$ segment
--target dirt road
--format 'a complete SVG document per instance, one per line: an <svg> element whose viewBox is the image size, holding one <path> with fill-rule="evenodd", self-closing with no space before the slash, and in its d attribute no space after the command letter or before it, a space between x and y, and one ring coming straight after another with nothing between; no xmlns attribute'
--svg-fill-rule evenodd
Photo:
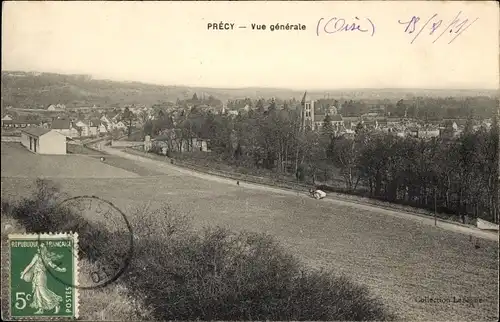
<svg viewBox="0 0 500 322"><path fill-rule="evenodd" d="M498 234L492 232L484 231L472 227L468 227L447 222L438 219L436 223L434 219L423 215L414 214L402 211L395 211L351 201L340 200L332 197L328 197L319 201L332 203L337 205L352 206L363 210L376 212L400 218L416 221L422 224L434 226L437 224L439 228L493 241L498 241ZM131 154L115 149L107 147L104 152L131 160L147 163L155 166L157 170L169 174L176 172L196 177L221 183L232 185L236 184L234 180L202 173L149 158ZM309 198L309 196L299 192L295 192L288 190L250 183L240 182L240 186L245 188L254 189L287 195L293 195L302 198Z"/></svg>

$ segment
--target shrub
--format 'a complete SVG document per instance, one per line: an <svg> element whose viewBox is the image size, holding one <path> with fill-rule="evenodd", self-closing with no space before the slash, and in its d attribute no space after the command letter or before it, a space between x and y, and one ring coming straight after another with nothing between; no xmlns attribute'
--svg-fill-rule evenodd
<svg viewBox="0 0 500 322"><path fill-rule="evenodd" d="M132 296L142 299L157 320L367 320L381 320L394 318L379 301L370 297L366 288L353 284L348 278L336 276L330 272L307 270L294 257L289 254L270 236L247 232L236 233L220 228L207 228L197 231L192 229L188 216L180 215L167 206L154 211L137 209L136 214L130 219L134 228L135 250L134 257L127 271L121 278ZM98 261L107 265L118 265L119 258L110 258L109 254L116 254L127 242L125 234L111 233L64 209L50 206L56 192L40 182L40 191L31 199L24 200L10 209L15 217L25 223L28 231L79 231L81 255L88 259L90 263ZM46 205L36 211L38 205ZM2 210L10 208L2 205Z"/></svg>

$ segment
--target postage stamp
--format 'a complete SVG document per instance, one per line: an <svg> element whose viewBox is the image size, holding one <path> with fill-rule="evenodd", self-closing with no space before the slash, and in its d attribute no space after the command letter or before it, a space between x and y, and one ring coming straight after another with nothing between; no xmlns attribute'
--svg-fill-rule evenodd
<svg viewBox="0 0 500 322"><path fill-rule="evenodd" d="M8 236L9 249L10 253L9 259L10 297L10 315L12 319L44 320L74 319L78 318L78 287L78 257L78 237L77 233L58 233L54 234L12 234Z"/></svg>

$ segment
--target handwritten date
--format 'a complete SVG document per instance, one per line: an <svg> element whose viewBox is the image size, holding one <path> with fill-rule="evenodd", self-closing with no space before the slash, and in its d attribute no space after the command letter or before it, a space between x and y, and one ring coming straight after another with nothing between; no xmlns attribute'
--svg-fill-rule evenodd
<svg viewBox="0 0 500 322"><path fill-rule="evenodd" d="M436 13L426 20L421 17L415 16L406 21L397 20L399 24L405 26L404 32L408 34L416 34L412 39L410 43L413 44L421 34L427 34L435 37L432 43L434 43L440 39L444 34L448 33L451 38L448 43L449 45L480 18L476 18L470 22L468 18L461 17L462 12L461 11L450 21L445 21L438 16Z"/></svg>

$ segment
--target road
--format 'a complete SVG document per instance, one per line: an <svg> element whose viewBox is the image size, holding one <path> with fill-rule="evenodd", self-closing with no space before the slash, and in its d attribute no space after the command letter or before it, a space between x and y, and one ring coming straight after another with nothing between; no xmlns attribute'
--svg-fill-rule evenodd
<svg viewBox="0 0 500 322"><path fill-rule="evenodd" d="M475 237L493 241L498 241L498 234L469 227L455 224L440 220L436 221L432 218L406 212L402 211L395 211L375 206L363 204L358 202L342 200L330 197L321 200L320 202L328 202L336 205L349 206L363 210L375 212L404 219L416 221L422 224L433 226L437 225L439 228L464 234ZM140 156L127 153L117 149L106 147L104 151L109 154L117 156L131 160L150 164L155 166L157 170L169 174L176 172L208 180L231 185L235 184L234 180L202 173L163 162ZM302 198L309 198L309 196L288 190L250 183L244 182L240 182L240 186L243 188L253 189L288 195L298 196Z"/></svg>

